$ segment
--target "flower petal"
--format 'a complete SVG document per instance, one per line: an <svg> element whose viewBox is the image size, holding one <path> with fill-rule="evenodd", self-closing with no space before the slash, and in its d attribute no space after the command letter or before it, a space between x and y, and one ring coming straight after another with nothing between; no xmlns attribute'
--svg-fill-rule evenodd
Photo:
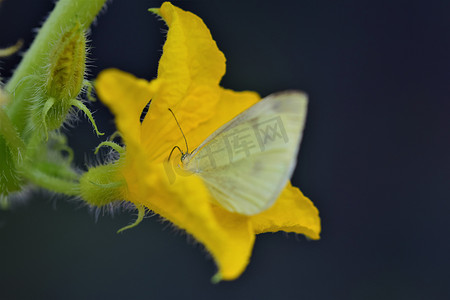
<svg viewBox="0 0 450 300"><path fill-rule="evenodd" d="M293 232L305 235L312 239L316 240L320 238L321 226L317 208L313 204L308 198L304 196L298 188L294 187L289 183L283 191L273 206L267 210L250 218L252 224L254 229L255 233L274 232L280 231Z"/></svg>
<svg viewBox="0 0 450 300"><path fill-rule="evenodd" d="M201 144L205 139L220 127L251 106L260 100L259 96L256 92L246 91L238 92L221 88L220 91L220 99L211 114L211 118L194 129L190 132L186 134L189 142L194 148Z"/></svg>
<svg viewBox="0 0 450 300"><path fill-rule="evenodd" d="M248 263L255 238L247 217L227 212L222 209L211 204L210 194L201 179L196 176L177 176L176 180L172 185L168 179L168 169L162 164L152 164L146 171L141 168L140 172L134 173L137 178L145 176L145 185L140 185L136 191L141 191L133 196L137 197L129 201L141 204L162 216L194 236L196 240L204 244L217 263L221 277L226 280L236 279L243 271ZM127 180L133 180L128 176Z"/></svg>
<svg viewBox="0 0 450 300"><path fill-rule="evenodd" d="M178 110L174 111L178 120L182 116L182 123L180 120L180 125L186 137L190 152L194 149L218 128L257 102L260 98L257 93L248 91L238 92L221 88L215 88L214 93L211 89L209 93L205 90L189 95L180 105ZM149 127L142 130L142 140L143 146L147 151L151 160L158 161L162 161L167 158L171 149L176 145L184 149L185 147L185 142L180 130L176 127L176 123L169 111L167 110L157 117L152 118L153 122L152 126L157 126L158 130L153 129ZM184 125L189 122L193 123L196 118L201 119L200 115L209 113L209 117L196 127L191 127L189 131L186 130ZM208 99L217 98L213 106L208 104Z"/></svg>
<svg viewBox="0 0 450 300"><path fill-rule="evenodd" d="M166 22L169 28L167 39L163 48L163 55L160 60L158 71L158 78L164 81L165 87L169 88L170 92L166 98L169 103L174 104L185 96L187 91L192 83L203 85L218 86L221 79L225 72L225 56L218 48L210 33L210 31L199 17L191 13L174 6L170 2L165 2L158 11Z"/></svg>
<svg viewBox="0 0 450 300"><path fill-rule="evenodd" d="M95 83L96 90L103 103L109 107L115 116L117 127L121 133L127 145L137 145L140 141L140 117L144 108L150 100L155 90L156 82L149 83L148 81L142 79L138 79L134 76L128 73L115 69L107 69L100 73Z"/></svg>
<svg viewBox="0 0 450 300"><path fill-rule="evenodd" d="M168 112L169 108L173 111L184 132L187 133L213 117L221 96L220 80L225 73L225 58L223 54L218 48L207 27L199 17L174 6L166 1L159 9L152 9L152 11L162 16L166 22L169 28L158 70L159 89L154 96L147 115L143 123L142 133L145 137L145 147L149 149L161 149L166 157L171 148L175 145L177 140L182 140L181 134L172 115ZM151 160L160 160L162 153L153 153Z"/></svg>
<svg viewBox="0 0 450 300"><path fill-rule="evenodd" d="M176 145L185 148L185 144L182 133L178 127L175 119L168 109L172 110L184 133L187 134L193 129L213 116L219 99L220 91L219 87L197 86L191 90L187 96L176 106L164 105L158 97L153 98L148 112L142 125L142 147L146 149L149 154L149 159L153 161L162 161L167 158L171 149Z"/></svg>

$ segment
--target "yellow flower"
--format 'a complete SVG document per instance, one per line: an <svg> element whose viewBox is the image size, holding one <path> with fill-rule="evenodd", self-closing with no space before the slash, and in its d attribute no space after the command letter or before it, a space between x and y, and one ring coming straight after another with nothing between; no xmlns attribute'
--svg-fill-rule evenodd
<svg viewBox="0 0 450 300"><path fill-rule="evenodd" d="M312 239L319 239L320 223L317 209L298 189L288 184L275 203L270 209L251 217L229 212L215 204L204 182L198 176L178 176L174 183L170 183L163 165L174 145L184 145L184 141L173 117L167 109L172 109L182 127L190 147L194 148L219 127L258 101L260 96L253 92L236 92L219 87L219 83L225 72L225 58L218 48L209 31L200 18L193 14L182 10L167 2L158 9L151 10L166 21L169 29L159 66L157 79L150 82L136 78L132 75L115 69L104 70L97 78L96 87L100 98L115 114L117 126L127 147L119 170L126 182L125 198L139 207L145 206L191 234L206 247L215 259L219 270L215 279L231 280L237 278L244 270L249 261L256 233L285 231L303 234ZM151 99L148 112L144 120L140 122L141 113Z"/></svg>

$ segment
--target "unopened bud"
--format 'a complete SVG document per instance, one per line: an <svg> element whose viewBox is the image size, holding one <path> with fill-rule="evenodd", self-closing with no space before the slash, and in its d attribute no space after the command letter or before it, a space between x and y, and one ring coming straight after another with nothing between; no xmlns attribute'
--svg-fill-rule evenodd
<svg viewBox="0 0 450 300"><path fill-rule="evenodd" d="M58 100L65 99L74 99L80 92L83 84L85 69L86 45L86 39L79 23L78 23L71 29L63 34L53 47L49 57L50 62L49 66L46 86L47 90L47 95Z"/></svg>
<svg viewBox="0 0 450 300"><path fill-rule="evenodd" d="M102 135L98 130L92 115L86 106L80 101L76 99L84 84L84 80L86 56L86 40L85 35L80 24L78 22L73 28L63 33L52 48L49 57L49 61L47 73L47 78L43 92L38 97L37 104L40 114L36 115L36 119L35 124L44 124L43 128L47 136L47 132L59 128L66 119L71 107L74 106L83 111L91 121L97 134Z"/></svg>

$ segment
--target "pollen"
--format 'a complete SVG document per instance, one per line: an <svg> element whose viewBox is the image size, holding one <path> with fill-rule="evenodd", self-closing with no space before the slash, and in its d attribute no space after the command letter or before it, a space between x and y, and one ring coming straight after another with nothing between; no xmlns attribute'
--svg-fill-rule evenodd
<svg viewBox="0 0 450 300"><path fill-rule="evenodd" d="M86 38L80 24L78 22L73 28L63 33L52 49L50 55L50 62L48 66L48 77L46 86L49 97L52 97L58 99L70 99L76 97L80 92L83 84L85 69L86 45Z"/></svg>

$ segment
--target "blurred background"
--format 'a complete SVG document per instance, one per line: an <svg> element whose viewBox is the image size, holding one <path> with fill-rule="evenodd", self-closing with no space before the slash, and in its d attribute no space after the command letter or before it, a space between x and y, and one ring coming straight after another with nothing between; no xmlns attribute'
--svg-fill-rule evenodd
<svg viewBox="0 0 450 300"><path fill-rule="evenodd" d="M134 219L136 215L128 213L100 216L98 220L76 201L42 192L32 194L26 204L17 206L12 211L0 211L0 299L354 299L450 299L450 219L450 118L450 1L292 1L211 1L172 1L177 5L202 17L227 59L227 73L221 82L224 87L236 90L255 90L263 96L285 89L299 89L307 92L310 98L307 125L293 181L318 207L322 219L323 233L320 241L309 241L302 236L280 233L258 235L249 267L238 280L214 285L209 281L216 269L211 258L183 232L176 230L156 217L147 218L136 228L118 235L116 231ZM164 39L165 24L147 11L147 7L160 7L161 1L139 0L129 1L110 1L106 10L98 18L90 34L90 80L105 68L116 67L147 79L155 78ZM0 8L0 48L11 45L21 38L27 49L34 36L33 29L37 28L54 5L54 0L5 0ZM76 151L76 164L82 169L98 160L92 152L101 140L96 137L90 125L83 116L77 126L66 131L72 146ZM91 105L100 128L109 135L115 131L112 114L99 101ZM19 55L0 60L1 76L6 80L20 60Z"/></svg>

